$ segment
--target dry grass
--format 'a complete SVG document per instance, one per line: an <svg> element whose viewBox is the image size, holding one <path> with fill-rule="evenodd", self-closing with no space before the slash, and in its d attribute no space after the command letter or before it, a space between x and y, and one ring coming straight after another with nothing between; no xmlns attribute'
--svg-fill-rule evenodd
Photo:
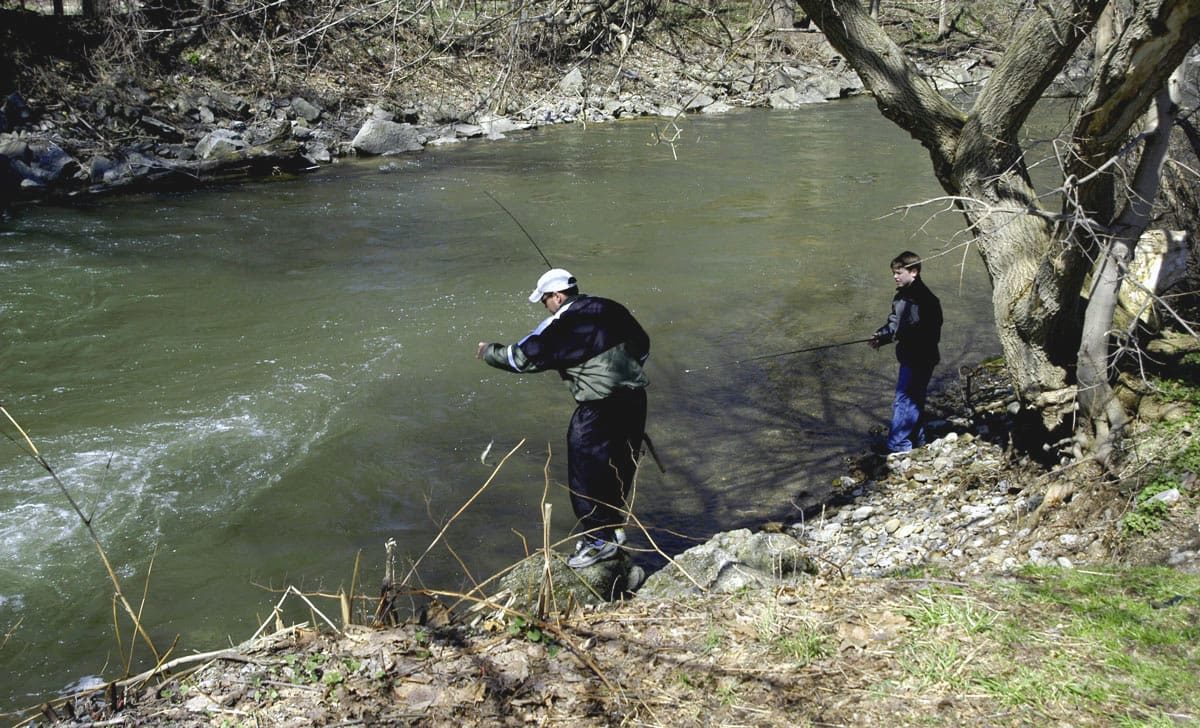
<svg viewBox="0 0 1200 728"><path fill-rule="evenodd" d="M503 725L650 726L1075 725L1152 724L1158 718L1199 719L1195 675L1185 668L1199 656L1194 635L1185 632L1200 614L1196 580L1171 582L1188 593L1153 615L1181 637L1167 647L1158 636L1144 641L1128 635L1119 650L1107 643L1114 631L1084 628L1098 616L1079 617L1077 607L1096 609L1122 588L1123 575L1100 575L1083 586L1040 572L1015 580L960 584L934 578L815 581L800 588L667 602L632 601L561 621L552 640L489 622L474 630L450 624L409 624L386 630L349 628L336 635L297 627L223 653L198 672L129 694L125 716L141 725ZM1155 669L1157 683L1144 682L1116 659L1119 652L1145 661L1148 641L1166 655Z"/></svg>

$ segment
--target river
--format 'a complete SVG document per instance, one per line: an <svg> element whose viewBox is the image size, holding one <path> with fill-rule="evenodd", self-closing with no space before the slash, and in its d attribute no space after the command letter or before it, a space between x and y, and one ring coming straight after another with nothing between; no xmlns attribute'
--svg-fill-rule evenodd
<svg viewBox="0 0 1200 728"><path fill-rule="evenodd" d="M540 542L539 508L548 461L556 538L572 527L565 482L564 432L573 404L557 375L508 375L473 359L476 341L516 341L545 315L525 298L545 265L520 228L485 193L491 193L517 217L553 264L573 271L584 291L625 302L652 336L649 433L668 472L643 461L636 512L669 554L721 530L798 517L868 444L868 429L887 423L896 364L892 352L859 345L739 363L739 359L867 337L886 316L892 290L888 261L905 248L931 257L922 275L946 308L943 357L933 389L957 386L956 369L1000 350L990 320L989 285L977 254L954 236L962 218L931 207L895 215L896 207L940 195L924 151L862 99L786 112L751 110L685 120L671 145L662 119L546 128L399 157L342 163L297 180L24 208L0 226L3 401L87 515L135 606L145 597L144 622L161 651L179 637L175 655L218 648L251 635L289 584L303 591L378 593L387 540L396 539L399 569L422 552L449 517L487 480L504 453L517 449L481 496L446 532L449 547L434 549L419 569L423 584L454 589L493 573ZM85 529L56 483L21 449L15 429L5 421L0 458L0 672L0 709L28 707L83 675L121 676L122 653L112 627L112 587ZM309 620L307 608L285 616Z"/></svg>

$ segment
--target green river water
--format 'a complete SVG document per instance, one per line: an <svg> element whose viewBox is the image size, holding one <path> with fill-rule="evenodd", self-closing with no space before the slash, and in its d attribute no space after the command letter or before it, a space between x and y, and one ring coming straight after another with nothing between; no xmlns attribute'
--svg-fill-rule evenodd
<svg viewBox="0 0 1200 728"><path fill-rule="evenodd" d="M556 538L574 525L565 493L565 430L573 402L554 373L516 377L473 359L476 341L517 341L545 315L525 298L545 266L519 227L484 194L489 191L517 216L553 263L575 273L584 291L617 299L632 309L652 337L649 431L669 472L643 462L635 510L665 549L675 553L717 531L798 517L868 444L868 429L887 422L896 364L891 351L854 346L733 365L739 359L868 336L885 318L892 292L888 260L906 247L933 256L923 275L947 310L942 362L933 388L955 386L957 368L998 352L984 272L975 252L953 247L960 218L922 209L901 217L893 208L940 194L921 147L881 117L870 100L855 100L789 112L747 111L687 120L674 148L652 143L655 120L547 128L394 158L343 163L300 180L22 209L0 225L2 403L28 433L91 520L135 604L150 573L144 623L162 650L179 636L177 654L214 649L250 636L289 584L314 593L348 588L360 550L359 593L378 592L387 539L396 539L401 562L419 556L449 516L486 481L501 456L525 440L480 498L448 531L448 542L477 579L492 574L540 542L539 507L548 457ZM113 632L111 586L86 532L57 486L15 443L0 446L0 673L0 710L32 705L85 675L121 676ZM437 548L420 567L425 585L460 589L469 579L445 549Z"/></svg>

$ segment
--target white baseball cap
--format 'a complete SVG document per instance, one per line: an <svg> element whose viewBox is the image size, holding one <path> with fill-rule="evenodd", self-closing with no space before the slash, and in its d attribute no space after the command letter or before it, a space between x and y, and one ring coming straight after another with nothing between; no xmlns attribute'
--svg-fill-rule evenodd
<svg viewBox="0 0 1200 728"><path fill-rule="evenodd" d="M531 303L539 302L544 295L565 290L577 285L576 279L566 269L555 268L546 272L540 277L534 290L528 298Z"/></svg>

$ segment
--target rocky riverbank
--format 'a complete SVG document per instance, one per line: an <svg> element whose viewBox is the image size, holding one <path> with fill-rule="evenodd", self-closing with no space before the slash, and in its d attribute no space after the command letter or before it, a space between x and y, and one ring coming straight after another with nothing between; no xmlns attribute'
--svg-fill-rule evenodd
<svg viewBox="0 0 1200 728"><path fill-rule="evenodd" d="M495 141L522 130L559 123L604 123L632 116L662 117L666 142L687 114L720 113L738 107L792 108L861 94L862 83L818 33L794 32L783 41L769 33L748 40L741 53L726 56L727 48L702 44L671 49L648 40L619 53L540 68L502 101L487 96L487 84L505 70L485 61L462 59L458 74L475 82L449 85L432 77L410 79L403 89L366 97L345 77L369 72L352 64L304 79L306 84L268 86L231 83L220 75L200 72L215 65L223 49L196 46L185 55L208 60L150 80L119 72L94 81L82 66L48 82L36 75L0 81L0 191L9 201L85 196L118 191L176 189L249 178L300 174L346 158L419 153L424 147L482 139ZM29 49L35 39L57 32L85 34L69 21L2 9L11 23L3 39L33 63L39 57ZM987 80L992 55L968 51L949 57L932 57L925 70L947 86L969 87Z"/></svg>

